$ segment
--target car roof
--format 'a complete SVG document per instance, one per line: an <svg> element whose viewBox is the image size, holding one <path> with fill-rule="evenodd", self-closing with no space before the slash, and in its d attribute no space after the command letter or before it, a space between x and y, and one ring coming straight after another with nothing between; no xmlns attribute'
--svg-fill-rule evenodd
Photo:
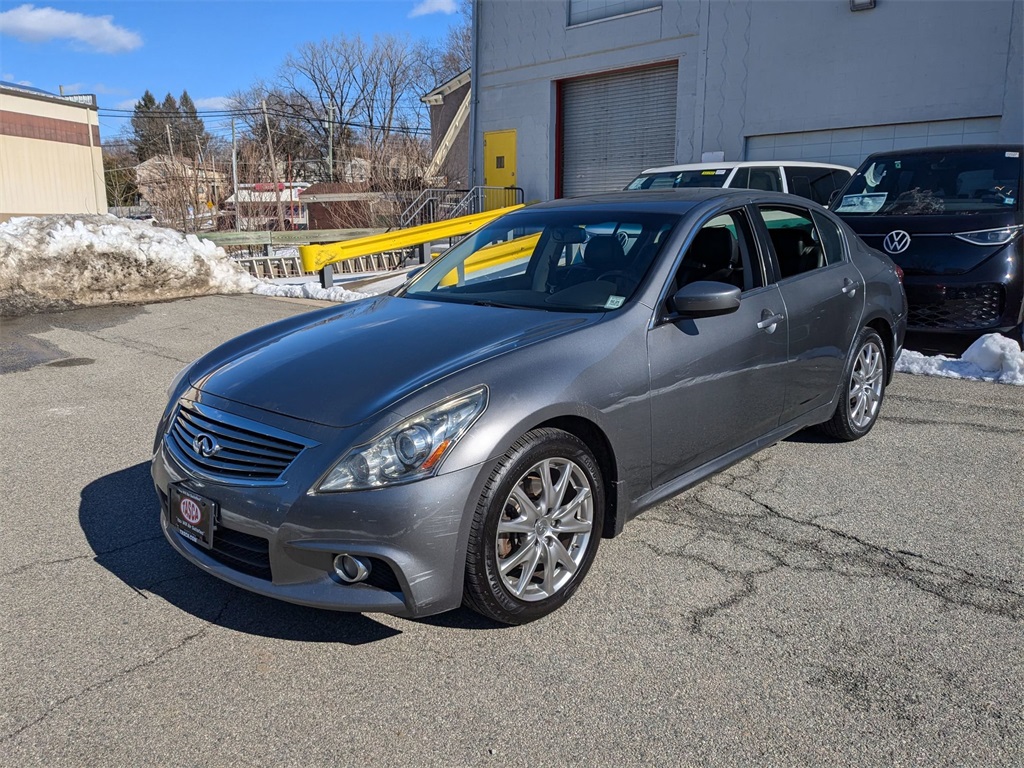
<svg viewBox="0 0 1024 768"><path fill-rule="evenodd" d="M616 191L569 198L563 198L530 205L524 211L574 207L589 208L606 207L610 210L634 211L650 211L682 213L701 204L718 201L734 201L738 206L755 199L759 201L770 201L822 208L812 201L786 193L761 191L744 188L705 188L681 188L650 190Z"/></svg>
<svg viewBox="0 0 1024 768"><path fill-rule="evenodd" d="M670 165L650 168L643 170L641 174L698 170L727 169L746 167L781 166L788 167L814 167L848 171L852 174L855 169L850 167L836 164L808 161L789 160L764 160L760 161L738 161L708 162Z"/></svg>
<svg viewBox="0 0 1024 768"><path fill-rule="evenodd" d="M1024 145L1018 144L968 144L966 145L952 145L917 147L913 148L888 150L872 153L868 158L891 156L904 157L908 155L942 153L959 153L1000 151L1017 152L1024 152Z"/></svg>

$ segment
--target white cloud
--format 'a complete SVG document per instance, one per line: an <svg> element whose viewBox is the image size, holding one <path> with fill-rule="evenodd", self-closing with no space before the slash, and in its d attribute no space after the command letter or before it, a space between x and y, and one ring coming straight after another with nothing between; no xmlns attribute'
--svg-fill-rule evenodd
<svg viewBox="0 0 1024 768"><path fill-rule="evenodd" d="M410 18L438 13L451 15L457 12L457 4L456 0L421 0L415 6L409 14Z"/></svg>
<svg viewBox="0 0 1024 768"><path fill-rule="evenodd" d="M218 96L214 97L195 99L194 102L197 110L224 110L232 108L233 100L229 97Z"/></svg>
<svg viewBox="0 0 1024 768"><path fill-rule="evenodd" d="M64 38L72 40L79 47L104 53L120 53L134 50L142 45L142 39L137 33L114 24L112 16L88 16L47 7L36 7L30 4L26 4L0 13L0 34L5 34L26 42L43 42Z"/></svg>
<svg viewBox="0 0 1024 768"><path fill-rule="evenodd" d="M121 101L115 104L114 108L120 110L134 110L136 104L138 100L136 99L129 99Z"/></svg>
<svg viewBox="0 0 1024 768"><path fill-rule="evenodd" d="M32 86L32 82L25 80L17 80L15 75L10 73L2 73L0 76L0 80L22 86Z"/></svg>
<svg viewBox="0 0 1024 768"><path fill-rule="evenodd" d="M100 83L91 85L79 83L75 83L68 85L61 85L64 95L75 94L118 95L124 95L129 92L122 88L112 88Z"/></svg>

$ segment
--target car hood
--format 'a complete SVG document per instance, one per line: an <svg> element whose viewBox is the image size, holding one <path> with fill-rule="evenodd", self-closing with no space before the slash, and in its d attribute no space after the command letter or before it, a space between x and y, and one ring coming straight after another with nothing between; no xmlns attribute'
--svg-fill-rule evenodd
<svg viewBox="0 0 1024 768"><path fill-rule="evenodd" d="M386 296L347 305L336 313L316 318L290 332L256 339L251 344L200 372L191 383L203 392L268 411L329 426L344 427L360 423L426 385L486 359L566 333L598 321L603 315L568 314L526 309L512 309Z"/></svg>

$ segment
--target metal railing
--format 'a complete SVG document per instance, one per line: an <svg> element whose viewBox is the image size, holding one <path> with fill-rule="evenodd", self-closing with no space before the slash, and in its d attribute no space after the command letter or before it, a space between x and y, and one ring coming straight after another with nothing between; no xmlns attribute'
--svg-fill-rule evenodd
<svg viewBox="0 0 1024 768"><path fill-rule="evenodd" d="M259 256L243 256L233 258L234 262L246 270L253 276L259 278L287 278L311 275L316 273L304 270L301 258L298 254L291 255ZM366 255L338 262L333 265L334 272L340 274L355 274L365 272L375 272L396 270L402 267L407 259L414 255L411 249Z"/></svg>
<svg viewBox="0 0 1024 768"><path fill-rule="evenodd" d="M517 187L503 187L477 186L470 189L448 189L432 188L423 190L406 209L400 217L400 227L405 228L479 213L520 204L524 202L524 191Z"/></svg>

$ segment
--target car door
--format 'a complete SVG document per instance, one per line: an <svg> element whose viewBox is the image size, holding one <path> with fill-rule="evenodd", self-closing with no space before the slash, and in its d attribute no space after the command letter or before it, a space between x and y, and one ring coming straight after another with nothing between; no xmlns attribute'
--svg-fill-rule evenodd
<svg viewBox="0 0 1024 768"><path fill-rule="evenodd" d="M663 293L658 319L647 335L651 385L652 443L652 481L654 488L776 428L785 397L785 367L788 359L787 328L781 295L776 285L767 284L762 256L756 245L748 213L741 207L711 218L699 229L681 259L677 270ZM681 286L697 280L714 280L742 288L740 307L729 314L691 319L671 316L668 300Z"/></svg>
<svg viewBox="0 0 1024 768"><path fill-rule="evenodd" d="M782 423L787 422L831 401L835 394L855 335L859 330L864 304L863 278L850 259L839 228L828 216L798 205L771 204L758 204L759 219L758 226L763 227L773 254L773 265L787 316L789 335L788 385Z"/></svg>

